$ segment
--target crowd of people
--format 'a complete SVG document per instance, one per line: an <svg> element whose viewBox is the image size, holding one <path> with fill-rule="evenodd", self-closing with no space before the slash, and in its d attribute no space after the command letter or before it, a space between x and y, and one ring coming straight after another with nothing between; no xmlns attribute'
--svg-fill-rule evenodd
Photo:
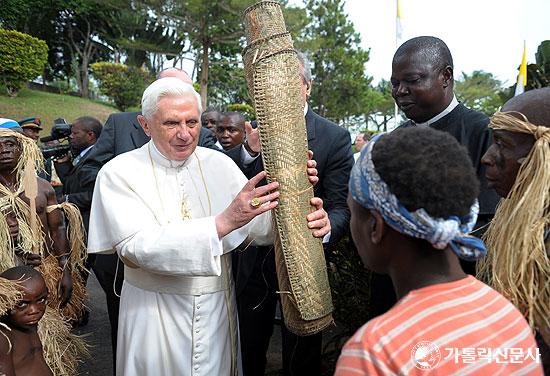
<svg viewBox="0 0 550 376"><path fill-rule="evenodd" d="M278 206L278 182L267 182L258 129L240 113L204 109L187 72L169 67L143 92L140 112L113 113L104 124L89 115L74 120L70 127L70 154L43 160L37 144L42 125L39 118L0 119L0 235L4 254L0 256L0 277L16 287L16 296L9 299L0 282L0 298L5 295L0 332L0 374L54 374L37 328L47 306L61 313L57 320L85 326L89 313L78 299L91 269L106 294L115 375L263 375L279 299L271 210ZM453 59L443 40L427 36L410 39L397 49L392 62L392 96L408 120L391 133L374 135L363 131L356 136L354 155L349 131L316 114L307 103L313 84L308 59L298 52L307 143L313 157L304 167L314 188L311 213L305 217L311 236L321 239L326 251L350 233L365 267L373 272L370 298L379 316L365 323L344 345L336 367L335 375L446 374L494 374L540 375L550 370L550 88L532 90L511 99L490 118L459 103L453 91ZM322 375L322 333L300 337L281 325L283 374L288 375ZM87 257L76 256L84 249Z"/></svg>

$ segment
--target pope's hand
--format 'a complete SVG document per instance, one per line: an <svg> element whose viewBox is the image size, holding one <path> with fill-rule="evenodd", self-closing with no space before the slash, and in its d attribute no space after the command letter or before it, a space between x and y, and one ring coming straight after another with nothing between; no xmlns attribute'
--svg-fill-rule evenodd
<svg viewBox="0 0 550 376"><path fill-rule="evenodd" d="M264 170L251 179L247 183L228 207L220 214L215 217L216 229L220 238L241 227L248 223L255 217L276 207L278 203L279 192L276 190L279 186L279 182L273 182L260 187L256 187L259 182L267 176Z"/></svg>
<svg viewBox="0 0 550 376"><path fill-rule="evenodd" d="M310 201L310 204L315 207L315 211L307 215L308 226L312 231L313 236L318 238L322 238L331 231L331 227L329 218L327 212L323 208L323 200L317 197L313 197Z"/></svg>

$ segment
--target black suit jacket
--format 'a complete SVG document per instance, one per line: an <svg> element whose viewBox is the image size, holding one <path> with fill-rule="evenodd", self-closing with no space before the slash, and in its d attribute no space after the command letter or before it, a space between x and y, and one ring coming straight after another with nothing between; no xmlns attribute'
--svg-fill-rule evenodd
<svg viewBox="0 0 550 376"><path fill-rule="evenodd" d="M63 185L63 194L67 196L67 201L76 205L79 209L83 219L84 226L87 233L88 229L90 210L89 204L91 201L92 192L88 191L81 183L90 179L88 170L82 168L94 149L95 145L79 160L77 164L73 166L71 162L59 163L55 163L55 169Z"/></svg>
<svg viewBox="0 0 550 376"><path fill-rule="evenodd" d="M350 212L346 202L348 191L348 185L351 168L353 167L354 161L351 145L351 138L348 131L308 109L305 117L308 143L309 149L313 151L313 158L317 163L319 182L314 188L315 196L322 199L331 222L331 234L329 243L337 242L349 231ZM256 254L253 249L246 252L233 252L233 264L235 269L236 291L238 295L246 284L254 266ZM260 155L252 165L241 170L249 179L263 170L263 162ZM236 155L227 154L237 162L238 166L242 165L235 160Z"/></svg>
<svg viewBox="0 0 550 376"><path fill-rule="evenodd" d="M470 109L459 103L451 112L430 125L431 128L449 133L462 145L467 149L478 178L480 182L480 192L478 198L480 208L479 213L478 225L482 225L490 221L494 214L499 198L495 191L489 188L485 174L485 166L481 163L481 159L491 144L492 138L492 130L488 128L489 120L487 116L480 112ZM400 125L400 128L414 126L410 120Z"/></svg>

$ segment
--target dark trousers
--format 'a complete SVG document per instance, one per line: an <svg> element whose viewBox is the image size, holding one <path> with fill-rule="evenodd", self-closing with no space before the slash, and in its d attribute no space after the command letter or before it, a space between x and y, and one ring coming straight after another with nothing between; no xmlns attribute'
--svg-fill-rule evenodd
<svg viewBox="0 0 550 376"><path fill-rule="evenodd" d="M237 296L241 349L244 376L264 376L266 363L266 355L273 330L277 302L279 298L277 293L278 287L273 249L269 247L259 247L253 270L244 288ZM281 322L283 367L285 376L321 375L321 367L322 333L309 336L298 336L292 333Z"/></svg>
<svg viewBox="0 0 550 376"><path fill-rule="evenodd" d="M100 284L106 295L107 309L111 330L111 334L113 361L113 367L116 367L116 359L117 337L118 323L120 300L120 294L124 277L124 266L122 262L118 262L118 272L117 270L118 254L114 254L112 255L97 255L95 262L92 268Z"/></svg>

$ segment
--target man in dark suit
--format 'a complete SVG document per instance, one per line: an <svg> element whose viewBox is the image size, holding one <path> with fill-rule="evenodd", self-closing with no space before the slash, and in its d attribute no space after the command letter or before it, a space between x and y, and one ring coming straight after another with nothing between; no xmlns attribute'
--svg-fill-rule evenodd
<svg viewBox="0 0 550 376"><path fill-rule="evenodd" d="M88 116L77 118L71 126L70 142L72 157L72 161L67 157L61 158L55 161L55 169L63 185L62 196L60 201L70 202L78 207L82 216L85 229L88 230L89 216L90 209L88 204L91 200L91 193L84 188L82 183L89 179L88 173L83 168L85 162L90 155L102 131L102 125L99 120Z"/></svg>
<svg viewBox="0 0 550 376"><path fill-rule="evenodd" d="M480 230L473 232L479 238L494 215L498 197L492 189L488 188L485 173L485 168L481 163L481 159L491 142L491 133L488 127L489 118L482 113L468 108L458 102L454 93L453 62L452 56L446 44L441 39L430 36L423 36L409 39L399 47L393 57L391 81L392 85L392 95L397 105L409 119L399 127L425 126L449 133L463 146L466 147L480 182L479 212L476 228ZM374 315L384 314L396 301L390 276L374 274L371 280L372 302L371 310ZM475 275L475 263L461 260L462 267L467 273Z"/></svg>
<svg viewBox="0 0 550 376"><path fill-rule="evenodd" d="M278 288L273 247L258 247L254 250L248 249L242 252L234 252L233 261L235 276L243 368L245 376L263 375L265 373L266 355L273 329L276 306L278 299ZM304 56L300 54L303 99L309 149L313 151L313 158L317 163L319 182L314 188L316 197L322 198L330 221L331 233L323 239L324 244L336 242L348 232L350 213L346 203L350 171L354 163L349 132L313 112L307 104L312 82L310 67ZM284 375L321 375L321 365L322 333L301 337L292 333L282 324L283 365ZM260 152L257 132L249 129L245 146L252 156ZM242 170L246 176L251 177L264 168L260 157Z"/></svg>
<svg viewBox="0 0 550 376"><path fill-rule="evenodd" d="M102 131L102 124L95 118L87 116L76 119L71 126L70 143L72 159L68 156L62 157L54 161L56 171L62 183L62 195L59 202L69 202L77 206L82 216L84 227L87 233L88 229L90 210L89 204L92 194L83 186L83 182L89 179L89 173L83 170L84 163L89 156ZM86 262L86 269L90 270L94 268L96 255L88 255ZM88 322L89 312L86 308L83 315L79 319L78 325L84 325ZM89 274L87 271L80 274L86 284Z"/></svg>
<svg viewBox="0 0 550 376"><path fill-rule="evenodd" d="M481 159L491 143L491 133L488 128L489 120L487 116L480 112L468 108L458 102L454 93L453 60L447 45L439 38L428 36L423 36L409 39L399 47L394 56L392 64L392 95L396 103L409 120L399 127L420 126L428 126L435 129L450 133L467 149L481 184L479 198L480 211L478 218L478 225L487 224L494 215L498 197L495 191L487 187L487 181L485 177L485 168L481 163Z"/></svg>

